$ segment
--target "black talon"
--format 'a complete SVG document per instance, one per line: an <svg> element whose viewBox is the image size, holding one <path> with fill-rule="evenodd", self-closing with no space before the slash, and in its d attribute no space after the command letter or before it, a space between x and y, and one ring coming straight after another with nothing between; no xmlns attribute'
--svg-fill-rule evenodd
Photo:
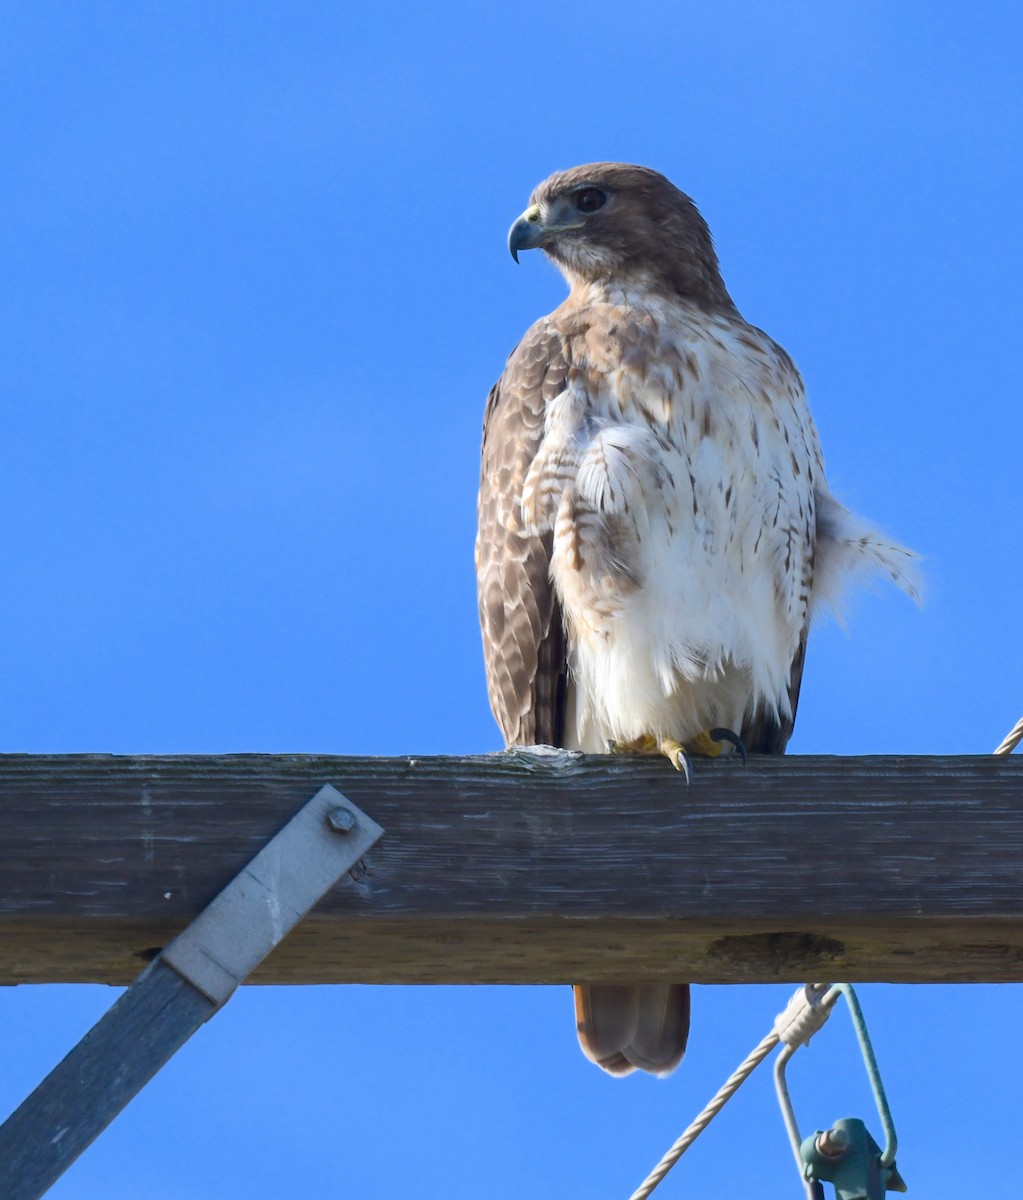
<svg viewBox="0 0 1023 1200"><path fill-rule="evenodd" d="M727 742L733 746L740 754L744 767L747 763L747 751L741 738L730 729L722 728L716 728L709 731L709 737L715 741L722 741Z"/></svg>

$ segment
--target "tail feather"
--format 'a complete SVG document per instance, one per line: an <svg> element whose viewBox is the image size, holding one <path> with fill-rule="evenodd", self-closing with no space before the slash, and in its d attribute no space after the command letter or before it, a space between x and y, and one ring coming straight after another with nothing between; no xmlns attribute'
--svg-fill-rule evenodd
<svg viewBox="0 0 1023 1200"><path fill-rule="evenodd" d="M918 555L884 536L862 518L847 509L824 488L815 491L816 513L816 555L812 592L812 606L816 612L825 606L841 616L841 598L848 583L876 576L887 577L917 604L921 603L922 583Z"/></svg>
<svg viewBox="0 0 1023 1200"><path fill-rule="evenodd" d="M667 1075L678 1065L684 1055L689 1031L690 1001L689 985L681 984L641 984L637 985L576 985L574 989L579 1042L585 1056L613 1075L626 1075L638 1068L659 1075Z"/></svg>

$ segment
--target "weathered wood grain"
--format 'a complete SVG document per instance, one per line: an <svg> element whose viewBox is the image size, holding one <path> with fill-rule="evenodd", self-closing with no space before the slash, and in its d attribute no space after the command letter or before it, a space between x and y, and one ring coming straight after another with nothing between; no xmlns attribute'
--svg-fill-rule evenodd
<svg viewBox="0 0 1023 1200"><path fill-rule="evenodd" d="M750 763L698 761L691 788L663 760L518 753L474 758L359 758L239 755L210 757L0 756L0 982L59 981L129 982L149 955L177 933L323 783L332 783L388 830L352 879L343 882L279 947L253 977L256 982L551 982L680 978L702 981L800 980L811 976L896 981L1023 979L1023 758L751 758Z"/></svg>

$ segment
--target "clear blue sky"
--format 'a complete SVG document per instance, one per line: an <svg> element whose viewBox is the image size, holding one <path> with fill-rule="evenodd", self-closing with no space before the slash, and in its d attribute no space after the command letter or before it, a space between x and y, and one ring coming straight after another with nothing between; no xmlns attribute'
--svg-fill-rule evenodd
<svg viewBox="0 0 1023 1200"><path fill-rule="evenodd" d="M1011 3L591 3L580 5L42 3L0 12L0 235L3 359L0 747L3 751L481 753L500 745L485 699L471 566L480 423L485 394L521 332L562 296L560 277L537 255L512 264L504 236L535 183L554 169L614 157L658 167L696 199L714 230L729 286L744 314L787 347L805 374L835 491L925 556L929 595L923 611L884 589L855 598L846 631L822 625L812 641L793 753L989 752L1023 709L1019 615L1020 368L1021 16ZM792 988L697 988L690 1056L670 1082L606 1079L576 1051L567 989L243 989L52 1191L55 1200L259 1200L356 1195L624 1197L765 1029ZM931 1200L1004 1190L1016 1173L1023 997L1017 987L871 987L861 991L901 1134L900 1164L914 1194ZM661 1188L662 1196L799 1195L766 1069ZM0 1105L11 1109L115 998L110 988L9 989L0 994ZM870 1109L843 1016L794 1065L801 1118L808 1127Z"/></svg>

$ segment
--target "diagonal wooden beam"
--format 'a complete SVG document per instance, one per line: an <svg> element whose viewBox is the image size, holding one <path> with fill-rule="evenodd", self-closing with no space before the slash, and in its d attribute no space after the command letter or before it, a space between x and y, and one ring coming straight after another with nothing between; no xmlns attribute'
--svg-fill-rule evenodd
<svg viewBox="0 0 1023 1200"><path fill-rule="evenodd" d="M746 768L736 761L698 761L691 788L663 760L517 752L476 758L353 758L310 756L117 757L88 755L0 757L0 982L130 981L147 958L187 924L312 792L330 782L389 831L386 837L276 950L252 978L256 982L574 982L668 978L733 983L835 977L854 981L1023 980L1023 759L994 757L752 758Z"/></svg>

